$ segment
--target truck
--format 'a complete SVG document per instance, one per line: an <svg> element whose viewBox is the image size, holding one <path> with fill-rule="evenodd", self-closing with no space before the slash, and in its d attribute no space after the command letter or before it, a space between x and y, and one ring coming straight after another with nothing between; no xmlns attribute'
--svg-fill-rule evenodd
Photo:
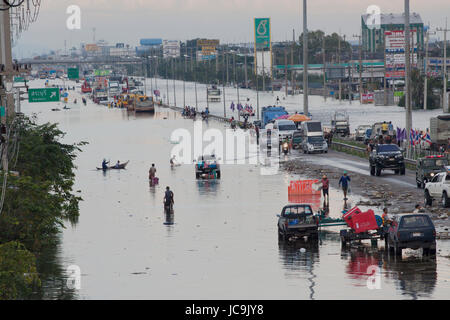
<svg viewBox="0 0 450 320"><path fill-rule="evenodd" d="M439 149L439 146L448 144L450 140L450 115L441 115L430 119L430 133L432 144L432 149L437 150Z"/></svg>
<svg viewBox="0 0 450 320"><path fill-rule="evenodd" d="M261 112L262 120L262 127L265 128L267 124L271 123L272 122L276 119L280 117L288 114L284 107L280 106L280 107L273 106L269 106L267 107L263 107Z"/></svg>
<svg viewBox="0 0 450 320"><path fill-rule="evenodd" d="M284 207L280 215L277 215L278 219L278 235L280 240L287 241L293 238L305 237L305 236L317 239L318 237L319 221L318 217L314 215L311 205L307 204L299 204L297 205L289 205Z"/></svg>
<svg viewBox="0 0 450 320"><path fill-rule="evenodd" d="M347 113L343 112L340 112L336 111L331 121L331 124L333 133L338 134L344 136L349 136L350 134L350 128L349 117Z"/></svg>
<svg viewBox="0 0 450 320"><path fill-rule="evenodd" d="M425 190L424 194L425 200L425 205L432 206L434 200L438 200L442 201L442 205L445 209L450 207L450 166L445 167L445 171L435 175L431 182L427 183L425 186Z"/></svg>
<svg viewBox="0 0 450 320"><path fill-rule="evenodd" d="M303 136L302 141L302 148L304 153L307 154L317 152L324 153L328 153L328 144L324 138L323 130L322 127L322 123L319 121L310 121L306 122L303 122L301 126L301 131Z"/></svg>

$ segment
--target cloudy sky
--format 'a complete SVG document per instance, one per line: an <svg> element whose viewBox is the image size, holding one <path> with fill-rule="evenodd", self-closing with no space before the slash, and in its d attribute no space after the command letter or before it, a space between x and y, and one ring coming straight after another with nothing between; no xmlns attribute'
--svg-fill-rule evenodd
<svg viewBox="0 0 450 320"><path fill-rule="evenodd" d="M31 55L46 49L64 48L65 39L68 47L78 46L80 42L90 43L93 39L93 28L96 28L96 39L103 39L111 43L124 42L136 47L141 38L158 38L184 40L199 37L220 39L224 43L253 41L253 17L270 17L272 21L272 32L274 41L292 39L292 29L299 33L302 29L302 0L42 0L39 19L18 40L15 51L18 56ZM404 0L310 0L308 7L309 30L323 29L327 32L340 32L347 35L347 39L359 31L361 16L372 5L378 5L383 13L403 13ZM450 0L411 0L411 12L419 12L426 24L433 26L445 26L445 15L450 15ZM78 5L81 9L81 29L70 31L65 26L69 15L65 12L70 5Z"/></svg>

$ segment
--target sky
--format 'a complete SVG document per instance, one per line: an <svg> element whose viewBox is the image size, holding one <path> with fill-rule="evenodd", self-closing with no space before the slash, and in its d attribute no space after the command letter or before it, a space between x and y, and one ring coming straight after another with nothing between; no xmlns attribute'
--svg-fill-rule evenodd
<svg viewBox="0 0 450 320"><path fill-rule="evenodd" d="M183 41L199 37L204 38L220 39L222 43L252 42L253 36L253 17L271 17L273 41L292 40L294 28L297 38L303 29L302 11L302 0L42 0L39 18L17 41L14 49L16 57L30 56L53 49L64 49L66 40L67 47L79 47L79 43L93 43L93 28L96 28L96 40L103 39L112 44L123 42L135 47L141 38L158 38ZM327 33L336 32L346 35L346 40L354 40L353 35L359 33L362 14L366 13L368 6L376 5L380 7L382 13L402 13L404 9L404 0L308 0L308 30L322 29ZM418 12L426 24L430 23L432 27L444 27L446 15L450 17L450 0L410 0L411 12ZM66 21L70 16L65 12L70 5L78 5L81 10L81 30L67 30Z"/></svg>

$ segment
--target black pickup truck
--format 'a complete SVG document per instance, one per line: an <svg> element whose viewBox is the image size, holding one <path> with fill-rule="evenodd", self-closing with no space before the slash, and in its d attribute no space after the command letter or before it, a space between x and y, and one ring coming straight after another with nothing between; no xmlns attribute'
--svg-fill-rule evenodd
<svg viewBox="0 0 450 320"><path fill-rule="evenodd" d="M370 155L369 161L370 163L370 173L373 177L375 174L380 177L382 170L393 170L396 174L405 175L406 169L403 153L397 145L393 144L381 144L376 146Z"/></svg>
<svg viewBox="0 0 450 320"><path fill-rule="evenodd" d="M280 215L278 215L278 230L279 238L286 241L293 237L299 238L306 236L316 238L318 237L318 231L319 221L318 217L314 216L313 211L310 205L306 204L301 204L297 205L289 205L284 207Z"/></svg>

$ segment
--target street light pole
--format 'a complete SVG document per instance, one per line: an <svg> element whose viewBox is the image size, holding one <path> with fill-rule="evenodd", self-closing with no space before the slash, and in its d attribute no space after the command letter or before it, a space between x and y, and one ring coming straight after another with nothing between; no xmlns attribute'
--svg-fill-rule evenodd
<svg viewBox="0 0 450 320"><path fill-rule="evenodd" d="M450 113L448 101L447 86L447 37L447 33L450 29L448 29L447 18L446 20L446 24L444 29L440 28L436 30L438 31L442 31L444 34L444 42L443 46L444 46L443 67L443 112L446 113Z"/></svg>
<svg viewBox="0 0 450 320"><path fill-rule="evenodd" d="M304 114L307 116L309 113L309 108L308 93L309 89L308 80L308 40L307 17L307 0L303 0L303 62L304 66L303 71L303 93Z"/></svg>
<svg viewBox="0 0 450 320"><path fill-rule="evenodd" d="M411 50L410 45L411 41L410 32L410 4L409 0L405 0L405 59L406 67L405 78L406 76L405 83L406 86L405 95L406 123L406 131L409 136L412 128L412 116L411 93L411 62L410 58Z"/></svg>

